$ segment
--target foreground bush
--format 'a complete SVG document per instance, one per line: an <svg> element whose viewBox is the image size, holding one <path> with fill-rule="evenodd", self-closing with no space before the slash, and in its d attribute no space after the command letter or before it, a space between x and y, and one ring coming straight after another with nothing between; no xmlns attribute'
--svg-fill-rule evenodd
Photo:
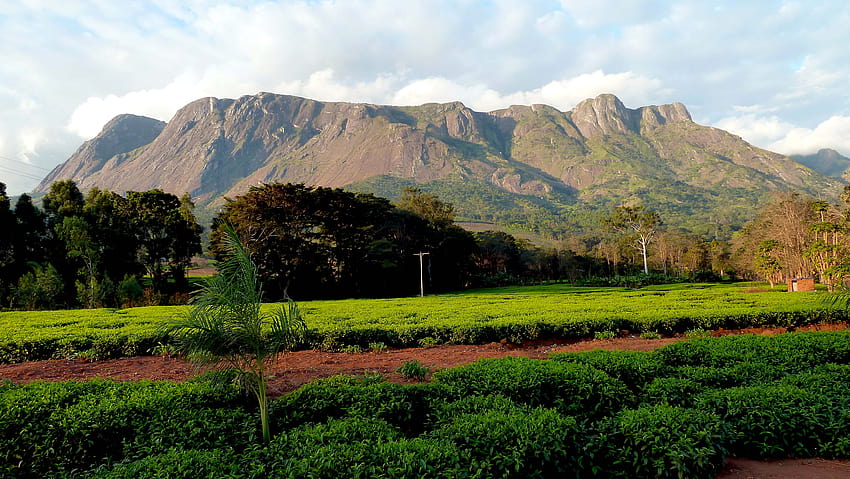
<svg viewBox="0 0 850 479"><path fill-rule="evenodd" d="M257 433L256 428L247 425L253 422L250 414L242 407L242 399L233 388L219 386L207 381L196 381L183 384L143 381L135 383L118 383L100 380L86 382L36 383L21 387L9 386L3 388L0 397L0 450L3 472L12 477L44 477L48 471L66 471L88 467L101 462L143 457L167 451L171 446L190 449L227 446L241 448L250 443Z"/></svg>
<svg viewBox="0 0 850 479"><path fill-rule="evenodd" d="M517 402L534 406L553 407L565 414L586 417L599 417L612 414L631 402L633 397L624 383L592 367L583 364L538 360L519 357L508 357L500 359L485 359L467 366L436 372L433 377L436 383L445 385L465 394L479 395L500 394Z"/></svg>
<svg viewBox="0 0 850 479"><path fill-rule="evenodd" d="M205 378L181 384L160 382L116 383L108 381L38 383L22 386L0 383L0 477L96 477L100 478L201 477L257 478L420 477L518 478L571 477L661 477L714 478L726 454L755 457L813 457L850 458L850 367L844 352L849 333L819 333L760 338L721 338L689 341L649 353L595 352L554 356L553 360L514 358L481 361L467 366L435 373L433 383L410 385L387 383L380 376L352 377L340 376L314 382L271 403L273 440L267 445L257 445L256 406L231 385Z"/></svg>
<svg viewBox="0 0 850 479"><path fill-rule="evenodd" d="M592 473L598 477L655 478L713 477L719 472L725 457L724 445L727 438L727 428L717 415L703 411L660 405L631 410L625 410L613 417L602 421L598 427L598 435L588 447Z"/></svg>

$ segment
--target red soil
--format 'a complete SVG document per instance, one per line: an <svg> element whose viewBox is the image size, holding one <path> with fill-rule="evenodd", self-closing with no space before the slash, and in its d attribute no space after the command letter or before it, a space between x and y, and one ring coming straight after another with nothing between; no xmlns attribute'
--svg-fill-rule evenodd
<svg viewBox="0 0 850 479"><path fill-rule="evenodd" d="M497 343L481 345L442 345L426 348L393 349L381 352L349 353L337 353L313 350L291 352L280 357L273 371L274 376L270 383L271 393L277 396L294 390L312 380L339 374L357 375L380 374L394 382L409 382L394 371L406 361L417 360L432 370L469 364L479 359L512 356L543 358L554 352L578 352L596 349L644 351L652 350L683 339L679 337L656 339L643 339L635 335L626 335L615 339L571 341L567 340L549 340L524 343L520 345ZM38 380L55 381L107 378L119 381L130 381L142 379L181 381L200 373L191 364L173 357L145 356L90 362L79 360L54 360L0 365L0 380L7 379L19 384ZM757 478L814 479L850 479L850 461L829 461L818 459L763 461L729 458L727 467L717 479L753 479ZM718 330L713 335L744 334L773 335L786 332L785 328L753 328L744 330ZM839 330L849 328L847 323L808 326L797 330Z"/></svg>

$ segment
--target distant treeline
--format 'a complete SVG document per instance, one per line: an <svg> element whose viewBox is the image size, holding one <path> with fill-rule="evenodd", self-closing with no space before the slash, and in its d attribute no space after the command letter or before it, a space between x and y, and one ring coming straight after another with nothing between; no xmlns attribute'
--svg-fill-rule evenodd
<svg viewBox="0 0 850 479"><path fill-rule="evenodd" d="M43 199L43 209L36 208L28 194L21 195L13 210L0 182L0 294L5 308L28 309L50 309L72 307L96 307L185 302L188 285L185 274L193 256L201 253L200 228L192 213L193 205L188 195L181 197L155 189L143 192L128 191L124 196L93 188L84 196L72 180L55 182Z"/></svg>
<svg viewBox="0 0 850 479"><path fill-rule="evenodd" d="M708 281L739 278L779 281L788 276L813 276L830 285L842 285L850 264L847 208L793 195L779 196L729 242L707 240L691 233L663 228L663 219L653 211L634 208L653 218L653 231L643 239L643 249L635 247L637 231L611 227L612 221L601 222L597 231L570 237L545 248L500 231L469 232L454 224L455 208L432 194L407 186L396 203L370 194L296 184L266 184L226 202L210 224L208 255L220 261L222 225L230 223L249 247L265 286L265 300L405 296L459 290L467 288L562 281L574 284L631 286L672 281ZM0 294L3 309L39 309L77 307L116 307L185 303L193 289L185 275L194 256L201 254L201 232L188 193L180 197L158 190L118 194L93 188L83 195L71 179L54 183L39 209L27 194L20 197L13 209L0 182ZM643 272L643 253L647 254L647 274ZM630 207L619 207L608 220Z"/></svg>

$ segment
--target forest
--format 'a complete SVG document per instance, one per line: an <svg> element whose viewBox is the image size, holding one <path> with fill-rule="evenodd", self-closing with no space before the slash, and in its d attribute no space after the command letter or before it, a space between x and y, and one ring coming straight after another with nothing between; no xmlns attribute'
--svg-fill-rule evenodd
<svg viewBox="0 0 850 479"><path fill-rule="evenodd" d="M13 205L0 182L0 308L21 310L185 304L195 288L187 273L200 255L219 262L227 257L221 246L223 228L230 224L248 246L264 286L266 300L395 297L495 286L564 282L576 285L642 286L647 284L752 279L781 283L787 278L813 277L830 289L842 288L850 272L850 189L841 196L842 204L833 204L792 193L778 194L728 241L709 240L685 230L665 227L663 216L639 205L622 205L611 210L594 231L558 238L541 246L499 230L470 232L455 224L455 207L432 194L407 186L395 203L372 194L298 184L269 184L253 187L245 194L225 201L209 226L199 225L191 198L155 190L120 194L95 188L82 193L71 179L54 183L38 205L25 193Z"/></svg>

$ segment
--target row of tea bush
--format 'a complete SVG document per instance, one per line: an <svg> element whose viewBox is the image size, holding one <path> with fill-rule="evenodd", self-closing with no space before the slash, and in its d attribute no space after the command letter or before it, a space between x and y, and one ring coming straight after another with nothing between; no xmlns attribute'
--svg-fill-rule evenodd
<svg viewBox="0 0 850 479"><path fill-rule="evenodd" d="M637 332L680 333L695 329L739 328L765 326L791 326L848 320L847 311L830 306L828 293L793 294L773 292L747 292L747 285L710 285L691 284L655 286L636 290L618 288L583 288L561 285L483 290L416 298L322 301L300 303L309 329L308 341L302 347L341 350L348 348L368 348L370 344L382 344L389 347L412 347L425 343L478 344L504 340L516 343L544 338L587 338L599 333L614 334L624 329ZM122 310L88 310L0 313L0 363L79 357L94 359L153 354L171 351L170 339L161 331L162 324L187 311L184 307L147 307Z"/></svg>
<svg viewBox="0 0 850 479"><path fill-rule="evenodd" d="M273 438L270 444L259 444L258 423L252 403L229 382L230 374L217 372L185 383L93 381L0 386L0 477L194 478L203 477L264 478L370 478L441 477L464 478L626 477L633 478L714 478L727 455L757 458L808 457L850 458L850 332L785 334L774 337L740 336L685 341L651 352L600 351L553 355L548 361L513 357L479 361L468 366L437 371L428 383L405 385L386 382L381 376L335 377L313 382L272 402Z"/></svg>

